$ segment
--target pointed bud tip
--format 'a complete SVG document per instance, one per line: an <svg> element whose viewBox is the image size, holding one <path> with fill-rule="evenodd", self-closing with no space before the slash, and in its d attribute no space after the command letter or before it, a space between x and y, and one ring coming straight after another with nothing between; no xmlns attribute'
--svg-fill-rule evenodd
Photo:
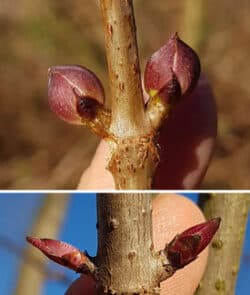
<svg viewBox="0 0 250 295"><path fill-rule="evenodd" d="M219 224L221 223L221 217L217 217L210 220L212 221Z"/></svg>
<svg viewBox="0 0 250 295"><path fill-rule="evenodd" d="M171 104L177 101L182 97L190 94L195 87L199 78L200 72L200 62L198 56L191 47L190 47L180 39L177 33L175 33L170 38L166 44L153 54L147 63L144 75L144 82L145 88L149 95L152 93L160 93L161 89L166 88L167 90L167 85L175 84L177 88L171 88L171 92L164 91L164 97L161 98ZM173 76L172 72L174 72L176 80L173 84L171 81L173 80Z"/></svg>
<svg viewBox="0 0 250 295"><path fill-rule="evenodd" d="M180 234L175 236L175 238L166 246L168 260L169 260L171 265L177 269L183 267L195 259L199 254L202 251L206 248L211 241L214 235L218 229L221 221L221 217L217 217L200 224L194 226L186 230Z"/></svg>
<svg viewBox="0 0 250 295"><path fill-rule="evenodd" d="M26 236L26 241L30 243L31 241L31 237L30 236Z"/></svg>
<svg viewBox="0 0 250 295"><path fill-rule="evenodd" d="M77 248L69 244L62 241L44 238L41 239L39 238L27 236L26 240L41 251L45 255L50 259L55 262L59 264L81 273L90 273L88 266L84 264L87 262L88 257Z"/></svg>
<svg viewBox="0 0 250 295"><path fill-rule="evenodd" d="M30 243L33 243L35 241L41 240L40 239L36 237L26 236L26 241Z"/></svg>
<svg viewBox="0 0 250 295"><path fill-rule="evenodd" d="M221 221L221 217L217 217L209 220L210 222L215 224L216 228L216 231L218 227L219 228Z"/></svg>
<svg viewBox="0 0 250 295"><path fill-rule="evenodd" d="M178 33L179 32L176 32L172 34L170 38L171 39L175 40L179 40L180 39Z"/></svg>
<svg viewBox="0 0 250 295"><path fill-rule="evenodd" d="M48 68L48 75L50 75L54 70L55 67L56 69L56 66L52 66Z"/></svg>
<svg viewBox="0 0 250 295"><path fill-rule="evenodd" d="M42 249L44 242L42 241L46 239L41 239L37 237L35 237L27 236L26 239L27 242L29 243L33 246L37 248L42 251L41 247Z"/></svg>

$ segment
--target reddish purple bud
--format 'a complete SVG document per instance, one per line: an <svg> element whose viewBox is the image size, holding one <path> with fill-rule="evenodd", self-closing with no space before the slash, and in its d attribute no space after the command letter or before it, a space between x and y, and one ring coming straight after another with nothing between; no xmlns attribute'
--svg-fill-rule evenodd
<svg viewBox="0 0 250 295"><path fill-rule="evenodd" d="M168 42L156 52L152 56L147 63L145 70L144 78L145 88L149 95L152 97L164 90L164 98L166 101L171 103L173 99L177 99L181 96L187 95L189 93L193 90L199 78L200 72L200 63L197 54L186 44L181 40L180 40L176 32L176 34L172 36Z"/></svg>
<svg viewBox="0 0 250 295"><path fill-rule="evenodd" d="M87 256L78 249L71 245L61 241L50 239L42 239L34 237L26 237L27 241L37 248L53 261L64 266L76 271L77 272L84 272L89 268L85 265L88 259Z"/></svg>
<svg viewBox="0 0 250 295"><path fill-rule="evenodd" d="M188 229L182 233L175 236L175 237L166 247L165 251L167 251L167 257L170 263L174 268L178 269L183 267L195 259L202 250L209 244L220 225L221 218L215 218L208 221L194 226Z"/></svg>
<svg viewBox="0 0 250 295"><path fill-rule="evenodd" d="M97 107L104 103L104 91L100 81L93 72L83 67L75 65L70 65L66 66L57 66L49 68L49 75L48 96L51 109L62 119L70 123L77 124L81 124L81 118L92 119L95 115Z"/></svg>

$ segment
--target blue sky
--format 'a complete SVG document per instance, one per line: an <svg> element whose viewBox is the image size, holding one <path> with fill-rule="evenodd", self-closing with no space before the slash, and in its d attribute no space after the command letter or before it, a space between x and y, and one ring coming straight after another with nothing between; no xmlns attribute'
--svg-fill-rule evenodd
<svg viewBox="0 0 250 295"><path fill-rule="evenodd" d="M71 198L59 238L77 247L87 249L90 255L94 255L96 250L97 243L96 234L96 199L94 194L75 194ZM3 236L9 239L18 246L22 248L26 245L25 236L29 234L29 230L31 226L33 218L37 213L42 200L43 194L0 194L0 242ZM19 256L9 251L0 243L0 256L1 260L0 267L0 286L1 294L11 295L18 275L18 269L21 259ZM242 260L237 286L236 295L245 295L249 294L250 266L249 255L250 257L250 222L248 222L247 233L243 253L243 257L248 257L248 262ZM53 281L47 281L44 286L42 295L63 295L67 287L67 285ZM65 273L72 281L79 276L71 271L61 267L53 263L49 263L49 267L54 270L64 271ZM184 194L196 202L197 196L194 194L190 195Z"/></svg>

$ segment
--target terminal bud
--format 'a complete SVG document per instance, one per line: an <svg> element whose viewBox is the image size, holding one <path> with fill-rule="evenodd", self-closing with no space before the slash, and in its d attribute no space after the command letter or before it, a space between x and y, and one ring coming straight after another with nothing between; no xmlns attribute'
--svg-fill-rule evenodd
<svg viewBox="0 0 250 295"><path fill-rule="evenodd" d="M163 98L166 103L174 104L179 98L188 94L193 90L199 78L200 72L200 63L199 58L193 49L192 49L180 39L176 32L167 43L151 56L145 68L144 81L145 88L151 98L157 95Z"/></svg>
<svg viewBox="0 0 250 295"><path fill-rule="evenodd" d="M178 269L183 267L192 261L197 258L198 254L205 248L206 248L212 239L219 227L221 219L219 218L215 218L208 221L194 226L188 229L182 233L175 236L173 240L168 244L166 245L165 252L167 256L168 260L170 264L174 269Z"/></svg>

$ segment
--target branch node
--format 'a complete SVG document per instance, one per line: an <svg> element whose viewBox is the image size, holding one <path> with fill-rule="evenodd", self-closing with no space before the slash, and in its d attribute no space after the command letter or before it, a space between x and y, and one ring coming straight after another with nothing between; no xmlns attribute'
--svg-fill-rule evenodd
<svg viewBox="0 0 250 295"><path fill-rule="evenodd" d="M111 172L115 180L117 188L134 188L135 181L137 183L138 187L142 188L146 185L147 189L151 187L151 183L154 172L159 162L159 158L158 147L155 143L155 133L139 136L133 136L122 138L116 137L112 137L112 141L110 144L112 150L111 153L112 155L109 161L107 169Z"/></svg>

